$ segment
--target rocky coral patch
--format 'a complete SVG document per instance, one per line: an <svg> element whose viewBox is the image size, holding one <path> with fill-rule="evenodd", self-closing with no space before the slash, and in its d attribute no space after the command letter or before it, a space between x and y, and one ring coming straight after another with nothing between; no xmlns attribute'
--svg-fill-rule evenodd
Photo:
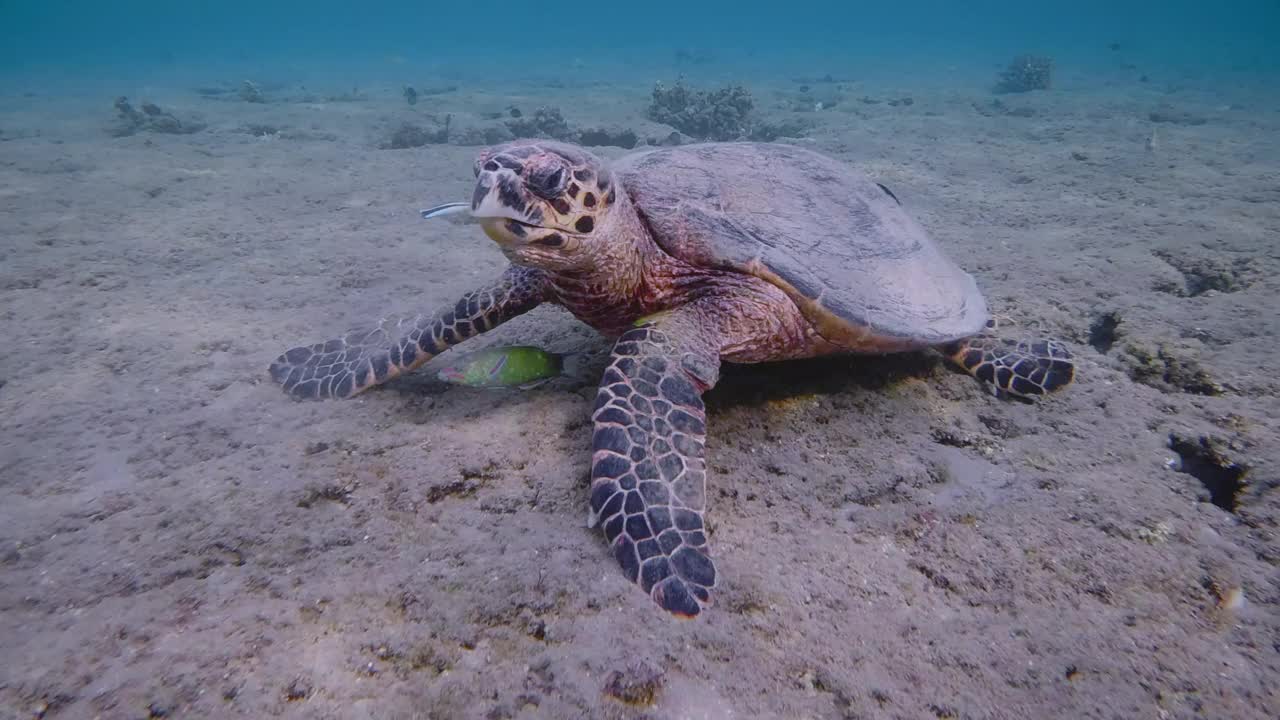
<svg viewBox="0 0 1280 720"><path fill-rule="evenodd" d="M1129 376L1136 382L1168 392L1177 392L1200 395L1213 396L1222 394L1227 390L1203 367L1192 349L1168 343L1157 343L1154 347L1135 341L1126 344L1123 358Z"/></svg>
<svg viewBox="0 0 1280 720"><path fill-rule="evenodd" d="M1189 437L1174 433L1169 436L1169 446L1179 457L1173 468L1180 472L1192 475L1202 483L1213 504L1229 512L1236 512L1238 504L1238 496L1245 484L1249 467L1228 459L1224 441L1206 436Z"/></svg>
<svg viewBox="0 0 1280 720"><path fill-rule="evenodd" d="M388 139L379 146L384 149L404 149L420 147L431 144L443 144L449 142L452 115L446 115L443 123L439 123L434 127L428 128L414 123L404 122L392 131Z"/></svg>
<svg viewBox="0 0 1280 720"><path fill-rule="evenodd" d="M119 96L114 103L119 122L111 134L117 137L131 136L139 132L148 132L168 134L189 134L199 132L205 128L205 124L194 122L183 122L171 113L150 102L143 102L139 111L123 96Z"/></svg>
<svg viewBox="0 0 1280 720"><path fill-rule="evenodd" d="M994 88L995 93L1021 93L1036 90L1047 90L1051 88L1053 68L1053 63L1051 58L1029 54L1022 54L1012 59L999 78Z"/></svg>
<svg viewBox="0 0 1280 720"><path fill-rule="evenodd" d="M771 122L758 119L754 113L755 103L750 91L740 85L732 85L709 91L692 89L678 80L673 86L655 85L646 115L651 120L668 125L696 140L726 141L745 139L760 141L769 141L786 136L799 136L805 134L808 124L795 120Z"/></svg>
<svg viewBox="0 0 1280 720"><path fill-rule="evenodd" d="M1165 278L1156 283L1155 290L1185 297L1195 297L1212 292L1233 293L1246 289L1254 283L1261 273L1254 259L1247 257L1226 258L1219 254L1198 254L1176 253L1164 250L1153 253L1183 276L1180 281Z"/></svg>

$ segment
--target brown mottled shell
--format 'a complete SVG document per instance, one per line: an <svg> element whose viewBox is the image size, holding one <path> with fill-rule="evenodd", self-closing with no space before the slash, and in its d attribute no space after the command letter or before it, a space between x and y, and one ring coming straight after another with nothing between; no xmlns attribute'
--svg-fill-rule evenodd
<svg viewBox="0 0 1280 720"><path fill-rule="evenodd" d="M695 265L750 273L784 289L826 340L853 349L894 351L944 343L979 333L988 321L987 306L973 278L951 261L889 191L849 165L790 144L720 143L662 149L625 156L613 168L658 242L669 253Z"/></svg>

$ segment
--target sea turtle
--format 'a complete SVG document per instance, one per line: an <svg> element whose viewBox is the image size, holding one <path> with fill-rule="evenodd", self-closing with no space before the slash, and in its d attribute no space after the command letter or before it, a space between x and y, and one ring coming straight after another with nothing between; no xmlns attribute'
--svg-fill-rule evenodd
<svg viewBox="0 0 1280 720"><path fill-rule="evenodd" d="M295 398L348 397L416 368L448 348L546 302L558 304L601 332L617 339L594 402L589 525L600 525L620 566L663 608L679 616L696 616L709 602L717 579L705 531L705 412L701 395L716 383L722 361L750 363L845 353L886 353L934 349L992 387L1025 398L1056 390L1071 382L1075 370L1065 346L1052 339L1016 342L988 334L988 308L973 278L948 259L892 192L853 168L816 152L785 144L711 143L647 150L627 155L610 165L575 145L523 139L483 150L474 163L476 182L469 210L512 264L497 280L432 313L389 322L332 341L287 350L270 368L270 376Z"/></svg>

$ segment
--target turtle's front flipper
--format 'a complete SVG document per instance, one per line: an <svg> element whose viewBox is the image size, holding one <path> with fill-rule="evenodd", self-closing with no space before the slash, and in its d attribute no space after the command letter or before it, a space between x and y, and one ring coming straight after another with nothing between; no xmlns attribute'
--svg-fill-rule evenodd
<svg viewBox="0 0 1280 720"><path fill-rule="evenodd" d="M1055 340L1017 341L982 335L952 343L942 348L942 353L961 368L997 389L1021 397L1028 398L1053 392L1067 386L1074 378L1074 365L1071 354L1061 342Z"/></svg>
<svg viewBox="0 0 1280 720"><path fill-rule="evenodd" d="M693 617L710 601L710 591L716 583L716 570L708 555L703 516L705 508L705 409L700 395L718 379L719 355L713 328L691 312L679 310L622 334L614 347L612 362L604 372L593 415L594 421L590 525L601 524L613 552L628 577L639 584L663 608L679 616Z"/></svg>
<svg viewBox="0 0 1280 720"><path fill-rule="evenodd" d="M271 378L281 385L288 394L299 399L346 398L415 369L450 347L492 328L539 305L546 296L546 279L540 271L512 265L495 283L466 294L455 304L433 313L407 318L387 318L371 329L354 331L327 342L293 348L278 357L269 370Z"/></svg>

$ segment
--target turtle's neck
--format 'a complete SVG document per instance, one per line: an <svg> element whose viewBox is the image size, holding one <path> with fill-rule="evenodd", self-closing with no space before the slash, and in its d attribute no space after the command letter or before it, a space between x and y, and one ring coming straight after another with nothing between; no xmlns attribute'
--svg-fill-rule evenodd
<svg viewBox="0 0 1280 720"><path fill-rule="evenodd" d="M611 208L605 221L595 231L598 237L607 241L593 243L592 253L585 269L549 273L557 301L582 321L609 335L620 334L637 319L679 304L696 285L704 273L669 255L659 247L622 188L618 188L618 202Z"/></svg>

